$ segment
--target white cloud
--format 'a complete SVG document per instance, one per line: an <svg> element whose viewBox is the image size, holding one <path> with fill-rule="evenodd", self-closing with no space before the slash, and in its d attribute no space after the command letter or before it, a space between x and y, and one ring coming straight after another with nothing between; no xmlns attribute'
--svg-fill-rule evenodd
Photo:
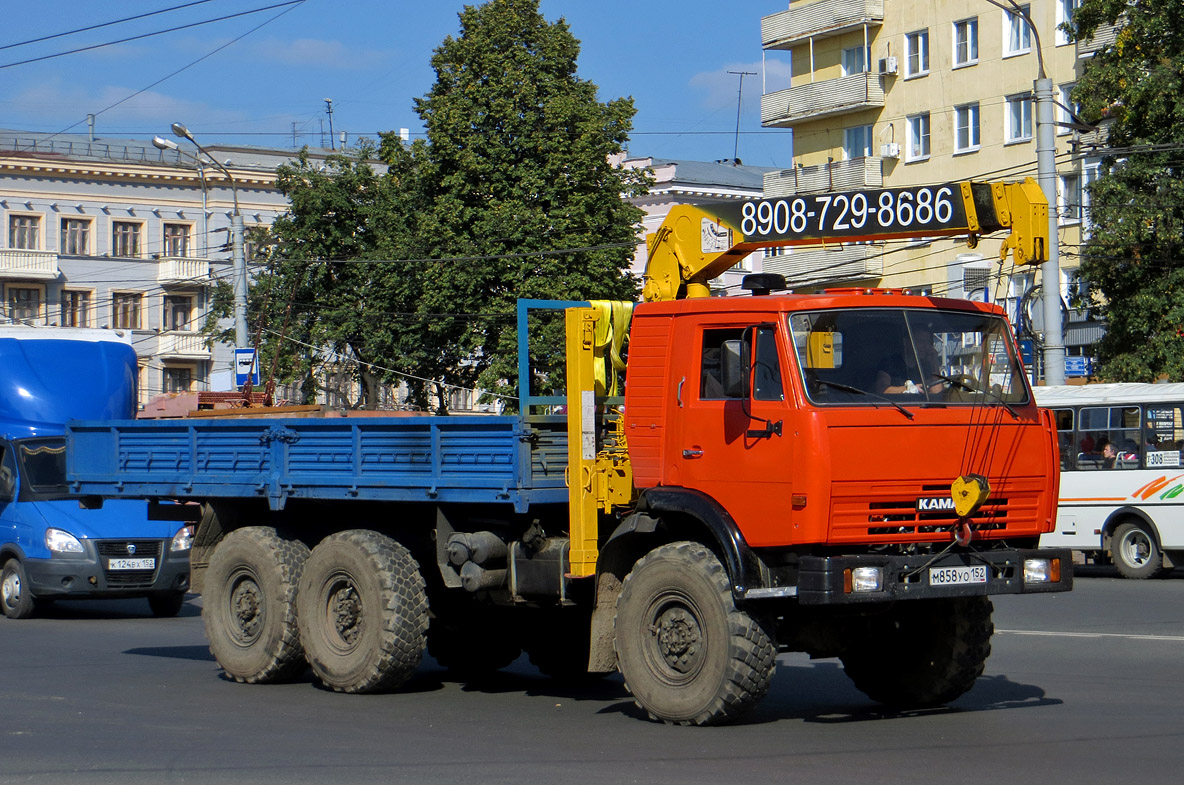
<svg viewBox="0 0 1184 785"><path fill-rule="evenodd" d="M31 85L18 92L5 102L11 113L38 118L37 126L42 126L47 122L55 125L74 122L89 113L97 113L121 101L136 92L136 88L110 85L94 90L62 84L60 80L51 80ZM100 115L96 123L100 134L104 126L108 128L135 125L167 129L172 122L183 120L193 123L199 117L202 123L225 122L244 119L241 113L213 108L203 102L174 97L160 92L147 91L130 98Z"/></svg>

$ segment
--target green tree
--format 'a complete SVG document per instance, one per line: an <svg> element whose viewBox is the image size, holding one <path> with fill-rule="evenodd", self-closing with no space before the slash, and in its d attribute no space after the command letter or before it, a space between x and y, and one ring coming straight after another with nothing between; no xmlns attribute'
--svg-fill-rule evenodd
<svg viewBox="0 0 1184 785"><path fill-rule="evenodd" d="M579 44L563 20L549 24L539 12L537 0L493 0L460 12L461 35L444 39L431 60L437 79L428 94L415 102L428 134L421 181L427 191L420 229L428 255L439 260L428 263L421 307L430 312L459 312L501 315L501 319L441 320L430 326L431 343L449 354L450 377L461 383L514 393L517 356L512 316L517 298L634 300L637 284L623 272L631 262L643 212L621 198L645 191L645 178L613 166L608 157L623 150L635 111L629 98L598 102L596 85L576 76ZM554 329L538 337L541 356L543 346L563 348ZM469 257L463 264L449 257Z"/></svg>
<svg viewBox="0 0 1184 785"><path fill-rule="evenodd" d="M645 191L646 176L612 166L610 156L623 150L635 111L629 98L598 102L596 86L575 74L579 45L563 20L549 24L539 12L537 0L495 0L460 12L460 36L446 38L431 57L437 81L415 107L427 129L426 139L407 146L395 135L384 134L377 150L362 149L356 157L331 156L324 171L304 157L280 170L279 187L291 200L291 210L273 226L270 271L260 275L252 290L251 316L264 326L265 363L278 352L281 379L303 379L306 397L315 392L314 345L356 358L369 403L376 383L396 378L380 368L399 370L434 381L432 407L444 411L446 386L480 387L515 396L517 352L514 317L516 298L635 300L638 285L627 273L644 213L622 199ZM532 355L557 370L563 347L561 325L552 324L533 338ZM225 291L214 316L229 315ZM412 384L413 391L428 405L422 387Z"/></svg>
<svg viewBox="0 0 1184 785"><path fill-rule="evenodd" d="M1101 176L1089 187L1091 235L1084 245L1080 270L1089 287L1084 301L1108 324L1105 336L1095 345L1102 377L1116 381L1152 381L1165 374L1173 381L1184 381L1184 173L1180 164L1184 139L1184 7L1176 0L1083 0L1069 28L1077 40L1092 39L1101 26L1122 22L1115 40L1088 61L1073 94L1087 120L1107 124L1109 149L1103 152Z"/></svg>

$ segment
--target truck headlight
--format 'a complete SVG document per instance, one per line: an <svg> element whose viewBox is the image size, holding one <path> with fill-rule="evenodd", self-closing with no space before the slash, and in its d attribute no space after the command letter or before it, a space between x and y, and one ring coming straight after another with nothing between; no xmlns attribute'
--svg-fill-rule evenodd
<svg viewBox="0 0 1184 785"><path fill-rule="evenodd" d="M51 527L46 529L45 538L46 547L52 552L59 553L83 553L84 549L80 541L73 535L63 530Z"/></svg>
<svg viewBox="0 0 1184 785"><path fill-rule="evenodd" d="M1056 583L1060 581L1060 560L1053 558L1031 558L1024 561L1024 583Z"/></svg>
<svg viewBox="0 0 1184 785"><path fill-rule="evenodd" d="M173 537L170 547L170 552L178 552L191 550L194 536L194 526L190 525L186 525L179 529Z"/></svg>
<svg viewBox="0 0 1184 785"><path fill-rule="evenodd" d="M883 585L883 568L878 566L864 566L846 570L844 574L844 589L846 593L861 593L882 591Z"/></svg>

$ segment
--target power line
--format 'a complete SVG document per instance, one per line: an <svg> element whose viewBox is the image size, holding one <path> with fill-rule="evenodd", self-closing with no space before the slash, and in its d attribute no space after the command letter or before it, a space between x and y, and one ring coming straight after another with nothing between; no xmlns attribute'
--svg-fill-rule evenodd
<svg viewBox="0 0 1184 785"><path fill-rule="evenodd" d="M0 46L0 51L55 39L119 24L166 13L211 2L215 0L196 0L184 4L97 24L10 44Z"/></svg>
<svg viewBox="0 0 1184 785"><path fill-rule="evenodd" d="M306 0L289 0L276 4L205 20L98 44L77 48L70 50L9 63L0 65L0 70L92 50L143 39L204 25L288 6L298 5Z"/></svg>

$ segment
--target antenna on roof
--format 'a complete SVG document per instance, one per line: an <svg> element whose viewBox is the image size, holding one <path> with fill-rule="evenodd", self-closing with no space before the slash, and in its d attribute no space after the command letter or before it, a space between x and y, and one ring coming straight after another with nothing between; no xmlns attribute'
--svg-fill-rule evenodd
<svg viewBox="0 0 1184 785"><path fill-rule="evenodd" d="M743 82L745 75L756 75L756 72L738 71L728 71L727 73L739 76L739 86L737 104L737 113L735 137L734 152L732 161L733 165L739 165L740 161L738 157L738 138L740 125Z"/></svg>

